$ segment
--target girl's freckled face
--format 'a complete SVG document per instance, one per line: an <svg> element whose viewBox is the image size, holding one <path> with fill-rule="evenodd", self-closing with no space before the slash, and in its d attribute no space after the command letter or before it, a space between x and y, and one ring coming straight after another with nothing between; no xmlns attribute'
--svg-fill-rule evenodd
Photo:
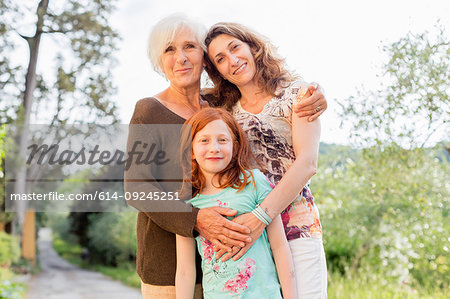
<svg viewBox="0 0 450 299"><path fill-rule="evenodd" d="M213 175L221 171L227 167L231 161L233 150L233 140L229 128L223 120L219 119L220 120L215 120L207 124L202 130L198 131L194 138L192 147L193 153L193 157L197 162L200 168L204 174L211 174Z"/></svg>

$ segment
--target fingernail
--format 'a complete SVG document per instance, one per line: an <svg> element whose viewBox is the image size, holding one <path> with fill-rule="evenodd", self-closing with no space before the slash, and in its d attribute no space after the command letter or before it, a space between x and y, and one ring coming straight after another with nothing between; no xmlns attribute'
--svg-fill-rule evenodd
<svg viewBox="0 0 450 299"><path fill-rule="evenodd" d="M241 247L241 248L245 246L245 243L241 243L240 242L239 247ZM250 242L249 240L248 242Z"/></svg>

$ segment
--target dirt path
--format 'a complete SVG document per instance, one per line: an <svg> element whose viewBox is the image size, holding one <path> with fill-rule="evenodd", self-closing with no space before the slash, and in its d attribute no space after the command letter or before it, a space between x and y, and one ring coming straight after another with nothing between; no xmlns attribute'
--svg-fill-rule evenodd
<svg viewBox="0 0 450 299"><path fill-rule="evenodd" d="M38 275L34 276L30 279L27 297L29 299L78 299L82 298L91 299L103 298L114 299L133 299L142 298L139 290L126 286L99 273L78 268L64 260L55 252L52 246L50 229L45 228L40 230L38 243L40 263L42 270Z"/></svg>

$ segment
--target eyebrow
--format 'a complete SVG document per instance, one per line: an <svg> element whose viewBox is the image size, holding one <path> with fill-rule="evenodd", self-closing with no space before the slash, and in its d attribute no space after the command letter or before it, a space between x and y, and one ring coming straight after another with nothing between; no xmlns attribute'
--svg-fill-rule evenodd
<svg viewBox="0 0 450 299"><path fill-rule="evenodd" d="M229 42L226 48L229 48L232 43L236 41L235 40L234 38L233 40ZM222 55L222 52L218 52L220 53L216 54L214 58L215 58L220 55Z"/></svg>

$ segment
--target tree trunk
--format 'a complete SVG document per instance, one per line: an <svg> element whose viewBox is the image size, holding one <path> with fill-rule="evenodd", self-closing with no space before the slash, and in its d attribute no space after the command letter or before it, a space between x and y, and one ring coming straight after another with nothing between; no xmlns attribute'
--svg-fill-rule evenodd
<svg viewBox="0 0 450 299"><path fill-rule="evenodd" d="M36 69L38 57L40 41L43 30L44 18L47 12L49 0L41 0L36 11L38 17L36 25L36 31L34 37L27 37L21 36L27 41L29 48L29 62L26 77L23 106L18 117L19 123L22 127L19 143L19 156L25 160L28 135L28 128L30 120L31 108L33 100L33 95L36 85ZM23 194L27 192L26 176L27 177L26 167L23 164L17 172L14 188L14 194ZM26 210L26 201L19 201L17 204L17 216L15 220L15 225L13 225L13 233L17 234L21 234Z"/></svg>

